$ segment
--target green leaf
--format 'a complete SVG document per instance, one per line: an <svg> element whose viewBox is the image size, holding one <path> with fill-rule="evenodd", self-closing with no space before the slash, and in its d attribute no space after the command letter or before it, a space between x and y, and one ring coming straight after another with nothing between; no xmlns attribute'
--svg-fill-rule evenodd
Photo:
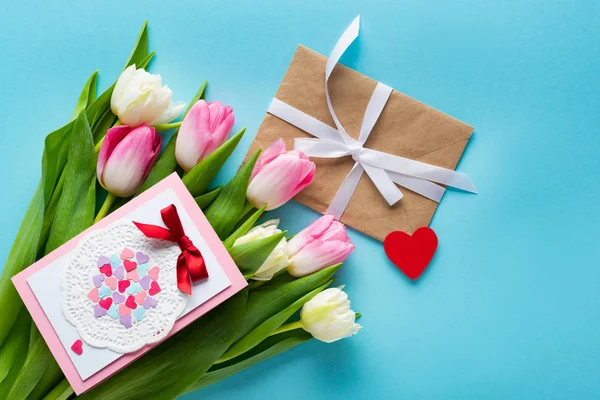
<svg viewBox="0 0 600 400"><path fill-rule="evenodd" d="M248 300L247 308L243 319L240 324L237 340L239 340L269 318L276 314L302 297L330 280L341 264L337 264L302 278L296 279L289 282L284 282L279 285L263 285L251 291Z"/></svg>
<svg viewBox="0 0 600 400"><path fill-rule="evenodd" d="M73 138L69 152L69 159L65 169L65 181L63 191L57 209L46 246L46 253L48 253L66 242L93 224L95 214L96 166L97 162L92 134L85 113L82 112L76 120L73 132Z"/></svg>
<svg viewBox="0 0 600 400"><path fill-rule="evenodd" d="M215 199L220 192L222 187L223 186L219 186L214 189L210 191L203 195L196 197L195 200L199 207L203 210Z"/></svg>
<svg viewBox="0 0 600 400"><path fill-rule="evenodd" d="M107 130L114 126L118 119L112 112L109 106L95 123L91 127L95 143L98 143L106 134Z"/></svg>
<svg viewBox="0 0 600 400"><path fill-rule="evenodd" d="M51 363L56 363L41 335L37 332L34 336L34 341L29 351L25 362L15 382L6 399L9 400L25 400L31 392L42 378ZM31 329L36 329L34 325Z"/></svg>
<svg viewBox="0 0 600 400"><path fill-rule="evenodd" d="M228 250L232 258L244 276L250 276L256 272L265 261L279 243L285 236L285 231L274 235L232 247Z"/></svg>
<svg viewBox="0 0 600 400"><path fill-rule="evenodd" d="M183 394L187 388L197 381L226 350L233 343L238 325L233 322L240 320L245 310L248 292L246 288L207 314L173 336L123 370L90 391L79 397L80 400L97 399L171 399Z"/></svg>
<svg viewBox="0 0 600 400"><path fill-rule="evenodd" d="M146 179L138 191L136 195L140 194L172 173L176 170L178 164L175 155L177 132L175 132L171 137L167 145L157 161L152 168ZM194 102L203 97L207 83L205 80L192 100ZM184 118L193 104L191 102L186 111L184 112Z"/></svg>
<svg viewBox="0 0 600 400"><path fill-rule="evenodd" d="M280 327L307 302L324 289L331 283L331 280L316 289L308 293L290 305L263 322L232 346L219 360L221 362L230 360L245 353L259 344L273 333Z"/></svg>
<svg viewBox="0 0 600 400"><path fill-rule="evenodd" d="M124 69L135 63L137 68L142 68L138 65L147 57L149 49L148 38L148 31L147 29L148 21L145 21L141 29L133 49L126 63Z"/></svg>
<svg viewBox="0 0 600 400"><path fill-rule="evenodd" d="M255 348L239 357L232 360L228 363L220 364L215 365L198 380L195 384L188 388L187 393L201 389L235 374L243 370L273 357L309 340L313 337L302 329L298 329L268 338Z"/></svg>
<svg viewBox="0 0 600 400"><path fill-rule="evenodd" d="M246 234L254 225L263 213L266 207L267 206L263 206L263 207L255 211L242 225L223 242L224 246L228 248L232 247L236 240Z"/></svg>
<svg viewBox="0 0 600 400"><path fill-rule="evenodd" d="M98 70L96 70L90 77L86 83L78 100L76 107L72 116L70 120L73 120L90 104L95 100L96 96Z"/></svg>
<svg viewBox="0 0 600 400"><path fill-rule="evenodd" d="M2 314L0 328L0 346L4 342L19 313L18 310L23 306L10 278L33 263L36 258L38 243L43 222L44 204L44 189L43 182L40 182L28 208L9 255L0 280L0 310L5 310Z"/></svg>
<svg viewBox="0 0 600 400"><path fill-rule="evenodd" d="M226 185L218 196L208 208L205 213L206 217L211 224L218 235L222 240L230 235L239 219L246 202L246 193L252 171L261 151L259 150L254 155L237 173L231 181Z"/></svg>
<svg viewBox="0 0 600 400"><path fill-rule="evenodd" d="M29 340L30 320L29 314L24 308L19 311L14 311L18 316L13 328L0 349L0 398L5 398L14 380L10 381L9 373L16 368L20 371L21 367L25 360ZM7 381L6 385L2 385L3 381ZM7 386L6 390L2 390Z"/></svg>
<svg viewBox="0 0 600 400"><path fill-rule="evenodd" d="M193 196L203 195L223 165L232 154L242 137L246 129L244 128L230 138L216 150L198 164L183 177L183 182Z"/></svg>
<svg viewBox="0 0 600 400"><path fill-rule="evenodd" d="M44 204L48 204L60 175L62 172L66 163L73 129L75 121L73 121L68 124L52 132L46 137L45 142L44 151L42 157L42 177L44 188Z"/></svg>
<svg viewBox="0 0 600 400"><path fill-rule="evenodd" d="M47 393L51 391L53 387L59 383L64 376L59 366L54 359L49 364L44 374L35 387L29 394L28 399L42 399Z"/></svg>
<svg viewBox="0 0 600 400"><path fill-rule="evenodd" d="M205 80L200 87L197 92L188 105L183 115L184 118L189 112L193 106L198 100L203 99L204 99L206 86L207 86L208 82L209 81Z"/></svg>

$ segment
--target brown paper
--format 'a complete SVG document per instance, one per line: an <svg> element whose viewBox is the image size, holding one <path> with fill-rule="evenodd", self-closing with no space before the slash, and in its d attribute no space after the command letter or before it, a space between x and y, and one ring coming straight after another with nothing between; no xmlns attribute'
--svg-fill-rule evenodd
<svg viewBox="0 0 600 400"><path fill-rule="evenodd" d="M434 165L451 169L455 168L473 131L472 127L394 90L364 147L382 151ZM437 207L437 203L405 188L400 188L404 196L395 206L389 206L367 175L363 175L340 221L383 242L387 234L396 230L412 233L418 228L429 224ZM280 86L274 97L335 128L326 103L324 76L326 57L303 46L299 46ZM329 80L330 95L334 109L343 127L353 138L357 139L365 110L376 85L376 81L338 63ZM347 174L354 164L354 160L348 156L335 159L311 158L317 165L314 181L293 199L317 211L324 213ZM247 157L251 156L259 148L267 148L276 138L283 137L288 149L292 149L295 138L313 136L272 115L266 114Z"/></svg>

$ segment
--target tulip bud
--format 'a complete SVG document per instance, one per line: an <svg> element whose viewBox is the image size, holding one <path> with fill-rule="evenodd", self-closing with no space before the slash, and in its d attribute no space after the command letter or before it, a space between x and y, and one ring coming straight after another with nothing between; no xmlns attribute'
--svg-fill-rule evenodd
<svg viewBox="0 0 600 400"><path fill-rule="evenodd" d="M269 280L278 272L286 268L289 262L287 252L287 242L284 236L265 261L252 277L255 280ZM245 235L239 238L234 242L234 246L240 245L275 235L281 233L281 229L278 229L279 219L271 220L253 228Z"/></svg>
<svg viewBox="0 0 600 400"><path fill-rule="evenodd" d="M100 183L108 192L120 197L128 197L133 195L143 183L160 151L161 145L161 139L154 128L144 124L134 128L123 125L114 127L108 130L99 152L97 167L97 176Z"/></svg>
<svg viewBox="0 0 600 400"><path fill-rule="evenodd" d="M135 65L131 65L123 71L116 84L111 97L111 110L124 125L135 126L144 123L150 125L166 123L178 117L185 107L185 103L180 102L172 103L172 90L166 86L162 86L161 76L157 74L151 74L143 69L136 69Z"/></svg>
<svg viewBox="0 0 600 400"><path fill-rule="evenodd" d="M295 151L286 151L284 141L280 138L272 143L261 155L255 164L247 191L247 197L250 203L258 209L266 205L266 210L272 210L284 204L291 199L311 182L314 177L316 167L303 152Z"/></svg>
<svg viewBox="0 0 600 400"><path fill-rule="evenodd" d="M303 329L310 333L317 339L324 342L329 343L351 336L358 332L363 327L355 322L356 315L350 308L350 302L346 293L340 288L329 288L319 293L306 303L304 305L301 312L301 322Z"/></svg>
<svg viewBox="0 0 600 400"><path fill-rule="evenodd" d="M207 103L203 100L199 100L193 106L185 117L179 130L176 142L176 158L179 165L186 171L190 170L224 143L228 136L234 123L234 115L231 106L223 106L219 101Z"/></svg>
<svg viewBox="0 0 600 400"><path fill-rule="evenodd" d="M351 243L350 239L347 235L345 226L330 215L325 215L318 219L291 239L288 244L288 252L290 259L290 264L287 268L291 276L298 277L305 276L324 268L344 261L354 249L355 245Z"/></svg>

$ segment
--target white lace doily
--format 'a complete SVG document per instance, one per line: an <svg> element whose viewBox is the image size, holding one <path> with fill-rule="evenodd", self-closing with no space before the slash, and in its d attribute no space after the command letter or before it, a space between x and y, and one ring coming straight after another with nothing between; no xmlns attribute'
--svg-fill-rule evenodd
<svg viewBox="0 0 600 400"><path fill-rule="evenodd" d="M82 340L90 346L109 349L121 353L133 352L148 344L157 342L166 337L176 320L185 309L188 297L177 288L176 265L180 250L175 243L147 238L129 221L120 221L104 229L94 231L81 240L74 252L75 256L62 273L62 310L67 320L76 327Z"/></svg>

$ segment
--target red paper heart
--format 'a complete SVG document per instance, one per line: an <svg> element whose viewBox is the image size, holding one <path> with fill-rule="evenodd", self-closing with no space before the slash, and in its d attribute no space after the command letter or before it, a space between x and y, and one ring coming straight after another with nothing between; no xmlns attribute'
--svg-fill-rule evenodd
<svg viewBox="0 0 600 400"><path fill-rule="evenodd" d="M125 303L126 306L132 310L137 308L137 304L134 296L130 295L127 299Z"/></svg>
<svg viewBox="0 0 600 400"><path fill-rule="evenodd" d="M105 275L105 276L110 277L112 276L112 269L110 264L106 264L99 268L99 271Z"/></svg>
<svg viewBox="0 0 600 400"><path fill-rule="evenodd" d="M161 291L159 284L155 281L152 281L152 282L148 291L149 295L153 296Z"/></svg>
<svg viewBox="0 0 600 400"><path fill-rule="evenodd" d="M403 272L411 279L415 279L419 277L425 269L431 260L436 250L438 244L438 240L434 231L427 227L421 227L414 232L412 236L400 231L396 231L388 234L384 241L384 249L389 259Z"/></svg>
<svg viewBox="0 0 600 400"><path fill-rule="evenodd" d="M129 280L120 280L118 283L118 291L121 293L123 293L130 285L131 284Z"/></svg>
<svg viewBox="0 0 600 400"><path fill-rule="evenodd" d="M113 301L112 297L108 297L104 299L101 299L98 303L101 307L107 310L111 307Z"/></svg>
<svg viewBox="0 0 600 400"><path fill-rule="evenodd" d="M137 263L133 261L128 260L124 260L123 263L124 266L127 272L129 272L133 270L137 267Z"/></svg>
<svg viewBox="0 0 600 400"><path fill-rule="evenodd" d="M79 339L75 341L71 347L71 350L78 355L80 355L83 353L83 349L82 347L83 343L81 339L80 341Z"/></svg>

